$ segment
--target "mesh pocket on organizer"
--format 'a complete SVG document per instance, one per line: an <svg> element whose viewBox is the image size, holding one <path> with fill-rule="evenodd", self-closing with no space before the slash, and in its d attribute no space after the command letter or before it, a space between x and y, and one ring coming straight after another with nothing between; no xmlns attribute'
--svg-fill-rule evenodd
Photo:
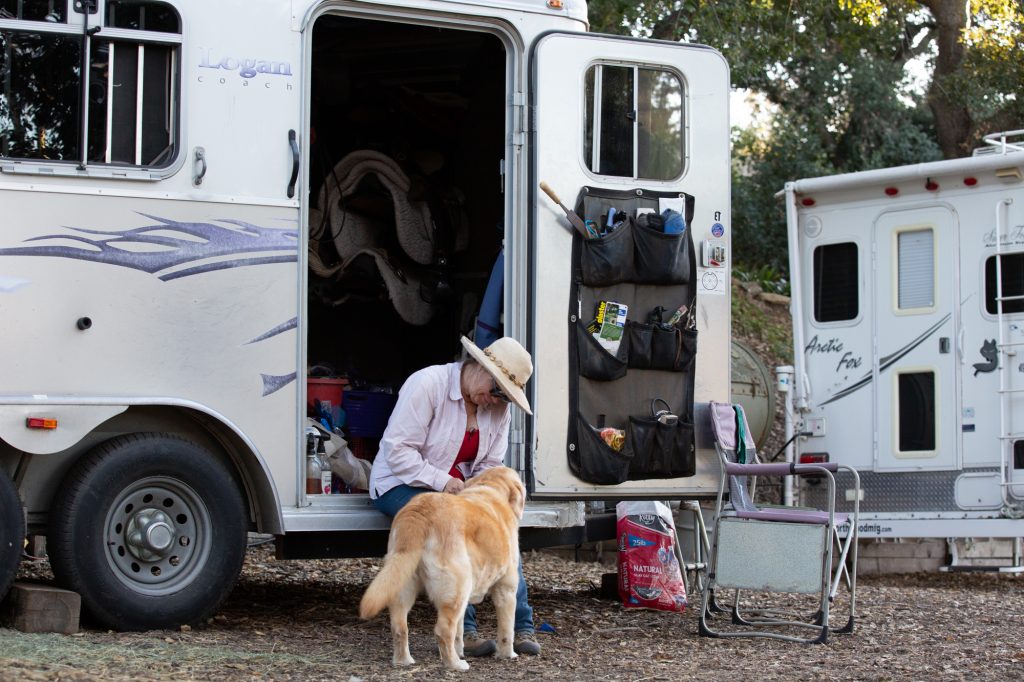
<svg viewBox="0 0 1024 682"><path fill-rule="evenodd" d="M617 228L605 236L582 240L581 267L582 283L587 286L600 287L630 281L633 274L634 244L632 236L634 227L633 219L629 219Z"/></svg>
<svg viewBox="0 0 1024 682"><path fill-rule="evenodd" d="M696 351L697 330L683 330L676 327L666 328L660 325L633 323L627 323L625 338L629 341L628 368L651 369L674 371L687 371L692 369Z"/></svg>
<svg viewBox="0 0 1024 682"><path fill-rule="evenodd" d="M627 360L629 349L628 340L624 334L618 349L615 355L608 352L586 329L582 323L577 322L575 326L576 330L578 361L580 375L593 380L604 381L611 381L625 376L627 369Z"/></svg>
<svg viewBox="0 0 1024 682"><path fill-rule="evenodd" d="M630 463L628 476L629 480L640 480L658 478L673 478L694 476L695 470L695 453L693 445L693 425L680 420L674 424L662 424L656 418L630 416L626 445L631 451L632 459Z"/></svg>
<svg viewBox="0 0 1024 682"><path fill-rule="evenodd" d="M666 233L637 223L633 228L633 235L635 248L632 281L636 283L665 285L670 284L680 284L688 282L690 277L690 261L688 249L689 239L689 230L679 233Z"/></svg>
<svg viewBox="0 0 1024 682"><path fill-rule="evenodd" d="M577 415L577 428L576 449L569 452L569 461L570 469L577 478L587 482L602 485L615 485L626 481L629 473L632 454L629 448L628 434L622 450L617 452L607 445L595 428L590 425L582 415Z"/></svg>

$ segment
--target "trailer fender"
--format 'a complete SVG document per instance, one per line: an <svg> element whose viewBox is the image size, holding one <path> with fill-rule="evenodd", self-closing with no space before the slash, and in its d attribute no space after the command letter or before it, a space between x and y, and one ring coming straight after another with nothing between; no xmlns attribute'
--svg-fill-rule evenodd
<svg viewBox="0 0 1024 682"><path fill-rule="evenodd" d="M126 410L129 405L80 405L42 403L30 404L0 405L0 439L17 449L32 454L51 454L67 450L80 441L102 423ZM48 428L30 426L28 419L56 420L56 427Z"/></svg>

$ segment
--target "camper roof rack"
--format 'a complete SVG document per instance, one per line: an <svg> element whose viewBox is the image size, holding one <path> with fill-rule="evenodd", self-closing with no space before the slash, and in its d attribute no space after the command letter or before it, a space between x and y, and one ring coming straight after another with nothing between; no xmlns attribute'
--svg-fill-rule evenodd
<svg viewBox="0 0 1024 682"><path fill-rule="evenodd" d="M973 150L972 156L983 156L997 154L1005 154L1011 152L1024 151L1024 130L1019 129L1010 131L999 132L986 135L983 139L986 145Z"/></svg>

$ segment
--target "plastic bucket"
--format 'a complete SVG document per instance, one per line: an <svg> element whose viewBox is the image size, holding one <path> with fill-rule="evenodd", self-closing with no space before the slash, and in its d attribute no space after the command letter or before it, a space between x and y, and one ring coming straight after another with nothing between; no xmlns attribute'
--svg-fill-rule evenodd
<svg viewBox="0 0 1024 682"><path fill-rule="evenodd" d="M314 408L314 400L329 401L333 409L341 406L343 399L343 388L347 381L346 379L328 378L307 378L307 408L311 413Z"/></svg>

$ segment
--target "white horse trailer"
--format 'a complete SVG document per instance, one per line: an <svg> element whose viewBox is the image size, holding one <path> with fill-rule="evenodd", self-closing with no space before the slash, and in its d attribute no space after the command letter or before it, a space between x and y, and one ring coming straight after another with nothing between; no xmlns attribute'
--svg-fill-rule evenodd
<svg viewBox="0 0 1024 682"><path fill-rule="evenodd" d="M793 394L798 429L810 434L799 440L799 457L806 461L826 459L857 467L863 488L860 532L863 537L1018 538L1024 535L1024 333L1024 153L1012 134L991 137L992 144L968 158L794 181L786 185L795 361ZM819 497L823 489L813 480L802 484L804 500Z"/></svg>
<svg viewBox="0 0 1024 682"><path fill-rule="evenodd" d="M383 552L388 524L363 493L307 494L305 436L309 366L325 362L374 388L397 388L415 369L455 359L461 334L471 330L496 253L504 253L497 320L533 353L536 369L527 389L535 417L514 412L506 462L522 472L532 498L523 521L525 546L532 534L563 542L583 539L585 500L698 497L714 493L717 469L709 435L691 425L694 406L729 399L729 72L722 55L707 47L588 34L586 4L578 0L443 1L28 0L0 4L0 152L0 303L6 330L0 348L0 469L18 485L30 533L46 534L54 572L101 622L116 628L164 627L205 618L221 603L239 573L247 531L274 534L283 558L363 555ZM598 223L606 208L678 206L689 220L680 251L694 263L669 287L618 280L587 288L576 275L579 242L561 210L536 190L542 180ZM630 361L628 376L603 383L578 377L577 334L595 301L628 299L636 309L688 305L702 339L696 363L662 372ZM598 471L577 441L578 418L626 429L633 414L643 423L658 397L681 417L676 442L689 451L690 469ZM594 385L621 387L604 410Z"/></svg>

